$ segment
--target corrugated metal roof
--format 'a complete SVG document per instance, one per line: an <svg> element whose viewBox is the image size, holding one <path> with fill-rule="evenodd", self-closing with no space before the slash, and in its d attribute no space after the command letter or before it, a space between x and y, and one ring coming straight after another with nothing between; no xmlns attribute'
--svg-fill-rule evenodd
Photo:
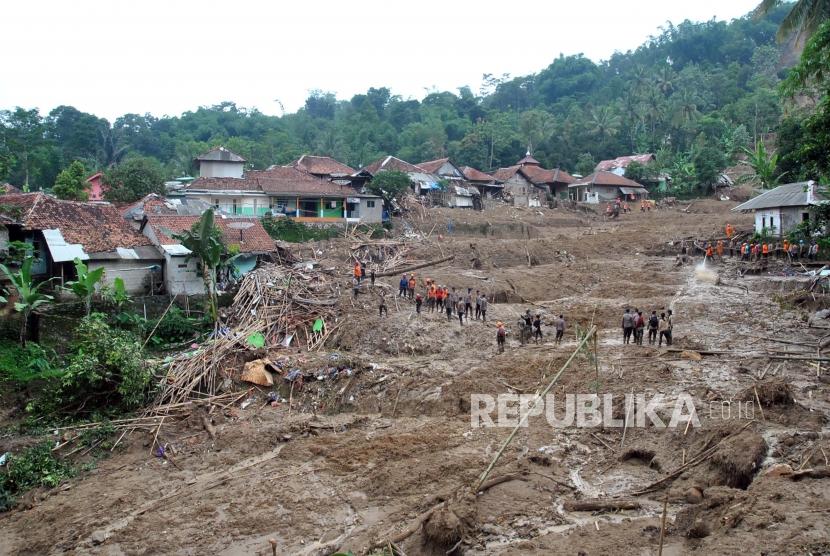
<svg viewBox="0 0 830 556"><path fill-rule="evenodd" d="M809 188L815 184L811 181L806 181L782 185L755 197L744 203L732 209L732 211L744 211L778 207L795 206L806 206L822 199L814 193L810 195Z"/></svg>
<svg viewBox="0 0 830 556"><path fill-rule="evenodd" d="M49 249L53 261L58 262L63 262L72 261L76 258L83 260L88 260L89 256L84 250L82 244L71 244L67 243L59 229L43 229L42 233Z"/></svg>
<svg viewBox="0 0 830 556"><path fill-rule="evenodd" d="M233 162L239 162L241 163L246 161L244 158L223 147L217 147L195 158L198 161L210 161Z"/></svg>
<svg viewBox="0 0 830 556"><path fill-rule="evenodd" d="M191 254L191 251L182 245L180 244L167 244L159 246L166 254L173 256L185 256Z"/></svg>

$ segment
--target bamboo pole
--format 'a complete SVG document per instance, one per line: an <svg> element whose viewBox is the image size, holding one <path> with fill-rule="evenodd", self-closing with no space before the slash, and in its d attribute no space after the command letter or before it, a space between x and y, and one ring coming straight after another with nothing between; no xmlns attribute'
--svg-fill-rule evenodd
<svg viewBox="0 0 830 556"><path fill-rule="evenodd" d="M575 358L579 352L595 334L597 330L595 325L593 326L578 345L565 363L544 390L536 395L530 407L535 407L539 402L550 390ZM511 442L520 428L527 420L529 416L529 410L521 419L511 432L492 461L481 475L475 487L474 492L478 492L484 482L487 478L507 447Z"/></svg>

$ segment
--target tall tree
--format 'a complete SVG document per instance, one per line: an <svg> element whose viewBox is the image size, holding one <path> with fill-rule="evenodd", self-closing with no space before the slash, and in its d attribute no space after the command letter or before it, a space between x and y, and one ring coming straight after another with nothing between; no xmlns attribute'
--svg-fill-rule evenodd
<svg viewBox="0 0 830 556"><path fill-rule="evenodd" d="M793 33L800 35L811 36L826 19L830 18L830 0L796 0L779 27L777 34L777 39L782 42ZM766 15L774 8L787 3L783 0L762 0L756 10L757 15Z"/></svg>
<svg viewBox="0 0 830 556"><path fill-rule="evenodd" d="M107 200L121 202L132 202L140 199L150 193L164 194L164 175L162 167L157 160L147 157L137 157L129 159L105 172L103 181L106 186L105 196Z"/></svg>
<svg viewBox="0 0 830 556"><path fill-rule="evenodd" d="M87 172L82 162L75 160L57 176L52 191L60 199L82 201L88 200L88 184L85 180Z"/></svg>
<svg viewBox="0 0 830 556"><path fill-rule="evenodd" d="M29 191L32 158L34 153L44 142L44 124L36 108L28 110L18 107L12 111L6 110L0 112L0 122L3 126L6 145L21 167L23 174L23 185L24 191Z"/></svg>

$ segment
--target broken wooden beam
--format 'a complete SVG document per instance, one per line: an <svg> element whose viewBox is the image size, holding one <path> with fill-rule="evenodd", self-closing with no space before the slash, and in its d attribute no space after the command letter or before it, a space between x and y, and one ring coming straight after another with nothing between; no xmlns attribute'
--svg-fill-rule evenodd
<svg viewBox="0 0 830 556"><path fill-rule="evenodd" d="M641 507L640 502L632 499L610 499L594 498L596 499L576 500L566 500L563 505L566 511L612 511L638 509Z"/></svg>
<svg viewBox="0 0 830 556"><path fill-rule="evenodd" d="M374 274L376 278L393 276L417 270L423 268L440 264L454 259L456 255L450 255L450 256L416 265L383 272Z"/></svg>

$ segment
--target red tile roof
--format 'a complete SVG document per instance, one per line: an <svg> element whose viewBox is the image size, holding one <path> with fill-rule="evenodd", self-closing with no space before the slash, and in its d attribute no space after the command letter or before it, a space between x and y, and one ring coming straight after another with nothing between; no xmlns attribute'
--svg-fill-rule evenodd
<svg viewBox="0 0 830 556"><path fill-rule="evenodd" d="M266 170L253 170L246 172L243 178L208 178L200 177L186 187L186 191L231 191L236 190L262 192L271 194L294 195L311 195L325 197L340 197L356 194L355 188L347 186L341 186L315 176L291 166L274 166Z"/></svg>
<svg viewBox="0 0 830 556"><path fill-rule="evenodd" d="M253 181L248 181L245 177L241 178L225 177L198 177L184 188L189 191L196 190L221 191L232 191L236 190L245 191L258 191L259 187L257 183Z"/></svg>
<svg viewBox="0 0 830 556"><path fill-rule="evenodd" d="M627 168L633 161L645 165L656 159L655 155L650 153L645 154L624 156L609 160L603 160L596 166L595 171L606 171L618 168Z"/></svg>
<svg viewBox="0 0 830 556"><path fill-rule="evenodd" d="M215 217L215 225L221 230L224 246L238 245L241 253L267 253L275 250L275 242L268 234L257 218L243 218L239 217L225 218L219 216ZM147 215L147 222L151 227L155 236L161 245L174 244L180 244L172 236L190 230L200 217L196 216L186 216L156 215Z"/></svg>
<svg viewBox="0 0 830 556"><path fill-rule="evenodd" d="M573 185L592 185L635 188L644 188L644 186L632 180L607 171L600 171L589 175L577 181Z"/></svg>
<svg viewBox="0 0 830 556"><path fill-rule="evenodd" d="M325 156L303 155L296 161L288 165L316 176L329 176L339 174L344 174L349 175L355 173L354 169L330 157Z"/></svg>
<svg viewBox="0 0 830 556"><path fill-rule="evenodd" d="M317 177L292 167L281 167L277 166L261 171L250 171L245 176L245 180L255 180L258 184L261 191L268 193L331 196L354 195L355 189L348 186L341 186Z"/></svg>
<svg viewBox="0 0 830 556"><path fill-rule="evenodd" d="M117 247L130 248L152 244L149 239L132 229L122 216L116 207L108 203L95 203L58 200L43 193L5 194L0 204L19 208L19 215L8 213L6 215L22 225L25 230L59 229L66 242L81 244L87 253L97 253L115 250Z"/></svg>
<svg viewBox="0 0 830 556"><path fill-rule="evenodd" d="M419 163L417 166L427 173L431 173L436 174L441 167L449 161L449 157Z"/></svg>
<svg viewBox="0 0 830 556"><path fill-rule="evenodd" d="M378 160L371 164L362 168L360 171L374 175L380 171L387 170L394 170L408 173L412 172L427 173L422 168L392 156L388 156Z"/></svg>
<svg viewBox="0 0 830 556"><path fill-rule="evenodd" d="M465 179L471 182L492 182L497 181L495 177L476 169L468 166L465 166L460 169L464 175Z"/></svg>
<svg viewBox="0 0 830 556"><path fill-rule="evenodd" d="M534 184L549 184L560 183L569 184L577 180L561 169L548 170L534 165L524 166L522 168L525 173Z"/></svg>
<svg viewBox="0 0 830 556"><path fill-rule="evenodd" d="M540 162L530 155L529 151L525 157L520 160L515 164L518 165L536 165L536 166L540 165Z"/></svg>
<svg viewBox="0 0 830 556"><path fill-rule="evenodd" d="M519 165L515 165L505 168L500 168L492 173L496 180L503 182L510 180L516 173L520 173L525 178L529 181L531 181L529 174L527 172L527 168Z"/></svg>

